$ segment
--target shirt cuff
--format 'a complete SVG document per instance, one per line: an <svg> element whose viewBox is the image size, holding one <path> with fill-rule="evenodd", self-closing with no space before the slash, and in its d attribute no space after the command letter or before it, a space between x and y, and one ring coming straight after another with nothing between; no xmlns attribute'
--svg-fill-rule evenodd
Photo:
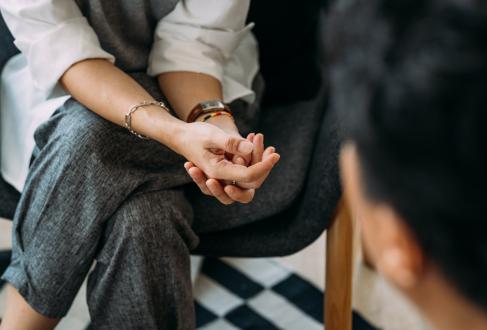
<svg viewBox="0 0 487 330"><path fill-rule="evenodd" d="M203 73L212 76L221 82L223 77L223 61L214 54L210 55L208 54L215 53L214 49L205 45L197 45L193 42L179 40L175 42L158 41L154 43L151 54L150 53L147 73L151 76L157 76L163 73L170 72L182 71L199 73Z"/></svg>
<svg viewBox="0 0 487 330"><path fill-rule="evenodd" d="M97 36L84 17L79 17L68 20L58 25L34 42L24 46L21 41L14 41L19 49L27 49L24 53L27 59L34 84L38 88L42 90L52 90L56 85L63 74L74 64L83 60L97 58L106 59L114 63L115 57L102 49Z"/></svg>
<svg viewBox="0 0 487 330"><path fill-rule="evenodd" d="M222 82L223 67L226 61L232 57L233 53L239 46L241 41L249 34L254 24L248 25L242 29L237 31L210 29L207 28L162 21L157 26L155 39L149 59L148 75L155 76L165 72L182 71L205 73L211 75Z"/></svg>
<svg viewBox="0 0 487 330"><path fill-rule="evenodd" d="M222 84L223 88L223 101L228 104L234 101L239 99L244 101L249 104L253 103L256 99L256 95L255 91L251 88L232 78L228 76L224 76Z"/></svg>

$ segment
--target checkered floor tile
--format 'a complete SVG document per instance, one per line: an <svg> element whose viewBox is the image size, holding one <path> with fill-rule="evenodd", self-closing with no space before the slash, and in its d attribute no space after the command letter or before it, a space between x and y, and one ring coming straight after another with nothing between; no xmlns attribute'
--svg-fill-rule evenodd
<svg viewBox="0 0 487 330"><path fill-rule="evenodd" d="M278 329L301 330L316 330L323 329L323 293L310 283L271 259L234 259L228 258L220 259L206 258L194 286L195 304L198 330L224 330L245 329L268 330ZM83 286L66 318L62 320L57 329L62 330L86 330L90 329L87 307L84 300L86 287ZM372 330L377 329L369 324L358 314L354 312L353 319L354 330Z"/></svg>
<svg viewBox="0 0 487 330"><path fill-rule="evenodd" d="M198 328L207 330L242 329L266 329L313 330L323 329L323 293L307 281L272 260L266 259L206 259L202 269L202 273L195 284L195 299ZM353 321L355 330L371 330L376 328L369 324L359 315L354 312Z"/></svg>

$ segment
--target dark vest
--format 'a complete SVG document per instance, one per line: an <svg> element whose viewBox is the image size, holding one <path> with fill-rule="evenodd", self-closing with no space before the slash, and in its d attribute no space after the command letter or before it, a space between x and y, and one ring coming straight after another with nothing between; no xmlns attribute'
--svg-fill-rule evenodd
<svg viewBox="0 0 487 330"><path fill-rule="evenodd" d="M127 73L141 72L145 72L147 67L149 53L151 49L153 41L155 28L159 20L171 12L177 4L179 0L128 0L124 1L102 0L76 0L81 10L98 36L103 49L112 54L116 57L116 65Z"/></svg>

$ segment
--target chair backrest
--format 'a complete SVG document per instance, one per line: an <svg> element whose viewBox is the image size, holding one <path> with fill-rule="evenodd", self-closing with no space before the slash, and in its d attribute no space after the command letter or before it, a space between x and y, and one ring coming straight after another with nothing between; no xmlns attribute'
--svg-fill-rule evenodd
<svg viewBox="0 0 487 330"><path fill-rule="evenodd" d="M299 101L313 99L318 93L321 86L321 68L319 46L320 20L323 9L328 1L322 0L312 0L298 1L292 0L262 1L251 1L251 5L248 20L256 23L253 31L259 43L261 72L266 82L266 91L264 97L265 105L288 104Z"/></svg>
<svg viewBox="0 0 487 330"><path fill-rule="evenodd" d="M11 219L14 213L18 199L19 199L19 193L12 187L0 177L0 217L7 218ZM13 42L13 38L10 32L6 26L1 15L0 16L0 73L8 60L19 52L15 46Z"/></svg>
<svg viewBox="0 0 487 330"><path fill-rule="evenodd" d="M2 70L5 64L8 60L19 52L19 51L15 46L13 42L13 38L10 32L6 26L3 19L0 14L0 71Z"/></svg>

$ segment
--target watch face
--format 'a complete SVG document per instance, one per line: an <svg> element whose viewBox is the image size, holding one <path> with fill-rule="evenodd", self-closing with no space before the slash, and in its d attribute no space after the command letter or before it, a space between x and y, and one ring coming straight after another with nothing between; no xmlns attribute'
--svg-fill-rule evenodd
<svg viewBox="0 0 487 330"><path fill-rule="evenodd" d="M207 111L215 109L221 109L225 108L225 105L220 101L209 101L205 102L202 102L201 105L203 111Z"/></svg>

